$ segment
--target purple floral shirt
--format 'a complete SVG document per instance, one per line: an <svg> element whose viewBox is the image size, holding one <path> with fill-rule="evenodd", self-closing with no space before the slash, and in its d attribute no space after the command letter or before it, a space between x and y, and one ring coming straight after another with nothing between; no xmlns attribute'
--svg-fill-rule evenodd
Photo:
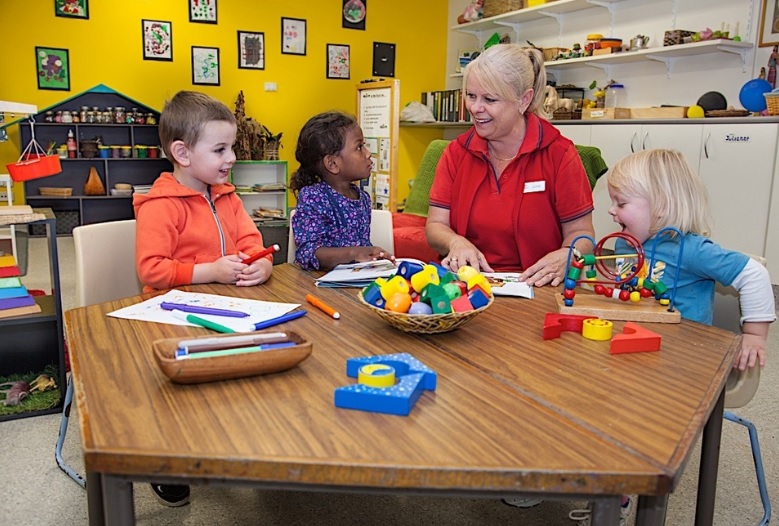
<svg viewBox="0 0 779 526"><path fill-rule="evenodd" d="M315 255L316 250L323 247L372 246L370 239L371 204L370 197L366 192L353 185L359 196L358 200L349 199L339 194L324 181L316 184L302 188L299 193L297 207L292 219L293 235L297 246L295 261L307 270L320 269L320 264Z"/></svg>

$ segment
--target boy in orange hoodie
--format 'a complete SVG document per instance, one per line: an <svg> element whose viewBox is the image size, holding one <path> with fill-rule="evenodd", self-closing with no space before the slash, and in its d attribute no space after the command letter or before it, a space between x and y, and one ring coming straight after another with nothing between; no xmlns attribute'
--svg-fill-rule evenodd
<svg viewBox="0 0 779 526"><path fill-rule="evenodd" d="M181 90L166 103L161 114L159 130L163 150L174 166L173 173L164 172L157 178L148 194L134 194L133 205L137 221L136 264L139 278L144 285L144 292L190 284L215 282L240 286L252 286L265 282L272 272L272 255L248 265L242 262L249 255L263 249L262 236L228 181L236 158L232 148L236 135L235 115L224 104L202 93Z"/></svg>

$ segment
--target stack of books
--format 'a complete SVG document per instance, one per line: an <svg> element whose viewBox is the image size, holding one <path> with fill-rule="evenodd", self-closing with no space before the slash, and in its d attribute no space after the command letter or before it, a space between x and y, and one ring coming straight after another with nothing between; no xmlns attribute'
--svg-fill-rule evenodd
<svg viewBox="0 0 779 526"><path fill-rule="evenodd" d="M22 284L19 277L20 272L13 255L7 255L5 256L0 256L0 318L4 318L39 313L41 309L32 296Z"/></svg>

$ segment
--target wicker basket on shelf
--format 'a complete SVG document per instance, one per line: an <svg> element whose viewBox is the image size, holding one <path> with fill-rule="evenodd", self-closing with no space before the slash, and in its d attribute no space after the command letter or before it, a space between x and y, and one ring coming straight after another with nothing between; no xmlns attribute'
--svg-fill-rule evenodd
<svg viewBox="0 0 779 526"><path fill-rule="evenodd" d="M767 93L763 93L767 104L768 115L775 116L779 115L779 92L771 92Z"/></svg>
<svg viewBox="0 0 779 526"><path fill-rule="evenodd" d="M483 17L486 18L499 15L505 13L522 9L524 6L524 0L484 0L483 11Z"/></svg>

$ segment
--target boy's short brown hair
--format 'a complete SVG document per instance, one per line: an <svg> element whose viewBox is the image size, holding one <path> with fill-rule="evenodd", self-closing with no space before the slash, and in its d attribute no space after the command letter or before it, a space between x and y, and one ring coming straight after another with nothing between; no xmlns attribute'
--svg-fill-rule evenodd
<svg viewBox="0 0 779 526"><path fill-rule="evenodd" d="M161 113L159 125L159 134L162 148L169 160L173 160L170 149L171 144L179 139L190 147L196 144L205 124L212 121L225 121L235 124L237 119L225 104L205 94L198 92L181 90L166 102Z"/></svg>

